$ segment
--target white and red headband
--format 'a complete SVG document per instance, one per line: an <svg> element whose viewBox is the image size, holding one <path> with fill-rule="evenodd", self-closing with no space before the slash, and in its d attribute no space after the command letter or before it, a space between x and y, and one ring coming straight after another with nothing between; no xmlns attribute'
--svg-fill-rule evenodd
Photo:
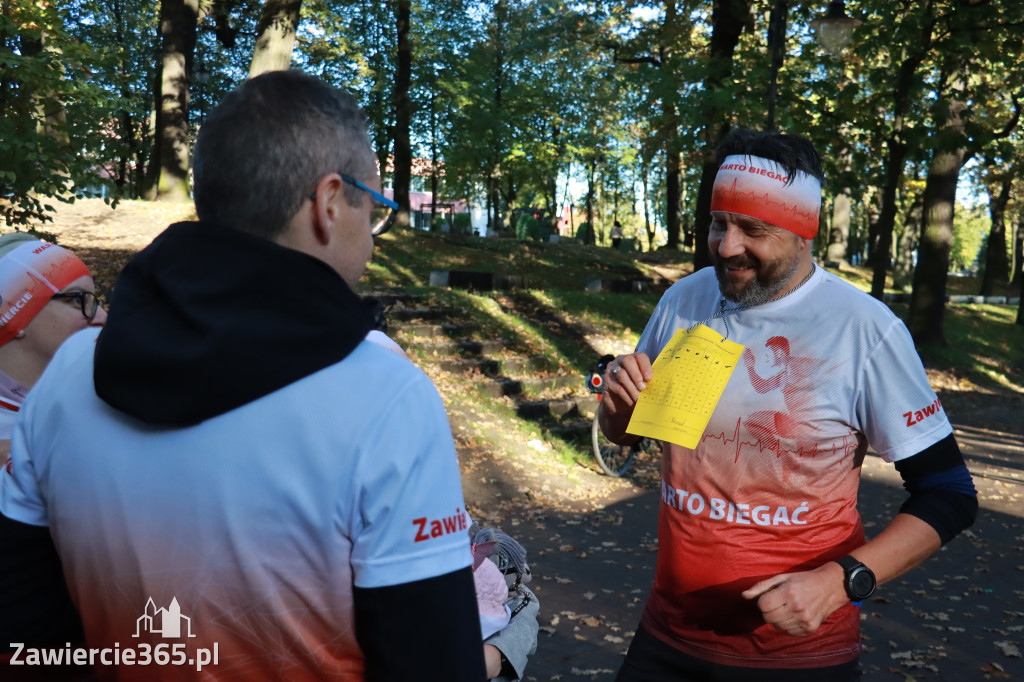
<svg viewBox="0 0 1024 682"><path fill-rule="evenodd" d="M819 181L809 174L799 170L791 179L785 169L776 162L765 158L747 155L731 155L726 158L720 167L714 184L710 210L734 213L758 219L787 230L807 239L812 239L818 231L821 196L821 187Z"/></svg>
<svg viewBox="0 0 1024 682"><path fill-rule="evenodd" d="M47 303L53 295L81 277L91 275L83 262L70 252L56 245L36 240L29 240L19 245L0 258L0 345L4 345L24 329Z"/></svg>

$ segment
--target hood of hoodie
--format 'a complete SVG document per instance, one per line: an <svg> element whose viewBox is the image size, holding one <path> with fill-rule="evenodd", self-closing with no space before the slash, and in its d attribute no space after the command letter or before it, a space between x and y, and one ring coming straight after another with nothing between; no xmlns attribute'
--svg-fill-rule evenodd
<svg viewBox="0 0 1024 682"><path fill-rule="evenodd" d="M95 352L94 381L97 395L111 406L153 425L189 426L235 409L342 360L354 350L374 325L372 311L331 267L315 257L236 230L205 223L174 223L128 263L116 282L109 317L98 338Z"/></svg>

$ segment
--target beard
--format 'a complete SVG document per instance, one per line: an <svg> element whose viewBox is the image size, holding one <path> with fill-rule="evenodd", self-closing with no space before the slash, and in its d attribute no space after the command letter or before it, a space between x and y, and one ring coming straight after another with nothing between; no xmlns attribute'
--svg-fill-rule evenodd
<svg viewBox="0 0 1024 682"><path fill-rule="evenodd" d="M767 303L777 296L797 271L800 265L800 252L796 251L789 255L775 260L763 261L747 254L727 259L720 259L716 253L711 254L721 294L727 299L738 304L752 306ZM726 266L751 267L754 271L755 277L742 286L731 283L725 273Z"/></svg>

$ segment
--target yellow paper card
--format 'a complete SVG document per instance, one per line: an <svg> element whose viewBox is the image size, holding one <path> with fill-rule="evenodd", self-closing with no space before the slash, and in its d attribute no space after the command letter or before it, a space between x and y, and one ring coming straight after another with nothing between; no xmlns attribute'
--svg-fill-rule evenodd
<svg viewBox="0 0 1024 682"><path fill-rule="evenodd" d="M696 448L730 377L740 358L745 346L726 339L705 325L700 325L692 330L678 329L652 365L653 377L639 397L627 429L629 433L675 443L688 448Z"/></svg>

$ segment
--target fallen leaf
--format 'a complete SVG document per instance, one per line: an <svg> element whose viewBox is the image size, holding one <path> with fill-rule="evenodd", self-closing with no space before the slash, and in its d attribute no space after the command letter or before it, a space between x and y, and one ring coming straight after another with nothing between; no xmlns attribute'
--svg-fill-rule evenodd
<svg viewBox="0 0 1024 682"><path fill-rule="evenodd" d="M1017 645L1008 641L997 641L993 643L1001 652L1005 656L1012 658L1021 658L1022 656L1021 652Z"/></svg>

